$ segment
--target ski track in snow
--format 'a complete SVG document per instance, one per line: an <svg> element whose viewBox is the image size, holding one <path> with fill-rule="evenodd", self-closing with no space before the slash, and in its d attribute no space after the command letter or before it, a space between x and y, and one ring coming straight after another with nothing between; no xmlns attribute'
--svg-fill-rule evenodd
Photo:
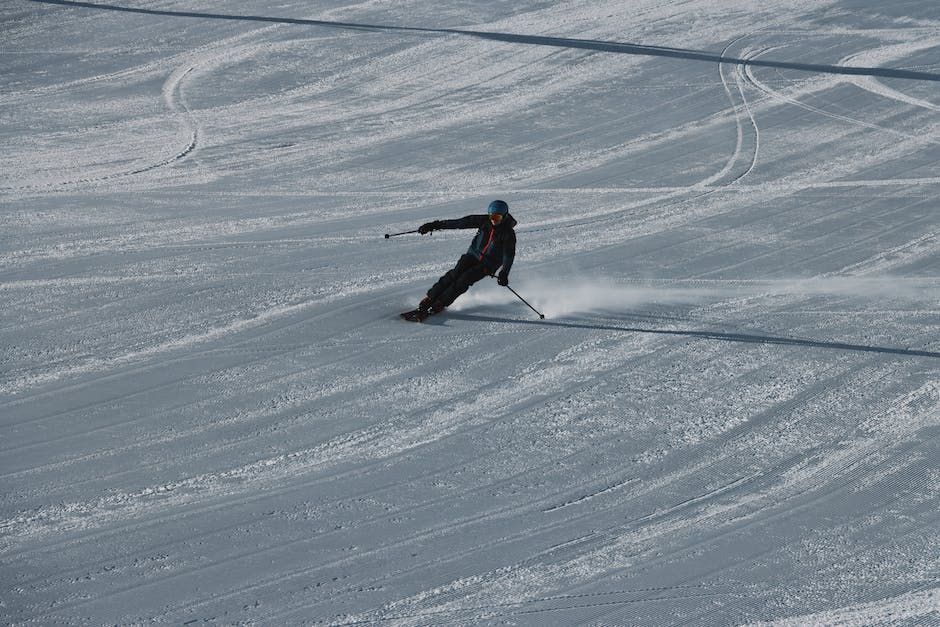
<svg viewBox="0 0 940 627"><path fill-rule="evenodd" d="M836 1L694 2L437 3L401 5L354 0L314 15L304 2L258 3L245 13L428 30L362 29L127 13L79 3L21 3L7 28L0 194L5 226L0 239L0 439L0 558L6 575L0 617L11 624L495 624L930 624L940 621L940 385L940 220L935 207L940 157L935 82L806 72L799 63L938 71L930 56L940 45L940 17L926 0L894 8ZM486 279L443 314L417 326L397 319L465 249L469 232L381 238L432 219L477 213L493 196L506 198L521 225L512 286L549 317L539 321L511 294ZM442 34L441 30L661 46L675 56L642 56ZM185 7L144 3L137 8L222 15L222 4L201 0ZM718 51L723 63L697 61L700 51ZM776 68L735 61L789 61Z"/></svg>

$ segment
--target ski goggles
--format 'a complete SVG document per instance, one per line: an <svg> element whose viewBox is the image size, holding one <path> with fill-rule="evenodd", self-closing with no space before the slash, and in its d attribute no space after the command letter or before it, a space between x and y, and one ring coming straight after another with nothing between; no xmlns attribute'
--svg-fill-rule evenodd
<svg viewBox="0 0 940 627"><path fill-rule="evenodd" d="M488 216L490 220L494 225L498 224L502 221L504 216L501 214L493 213L489 213Z"/></svg>

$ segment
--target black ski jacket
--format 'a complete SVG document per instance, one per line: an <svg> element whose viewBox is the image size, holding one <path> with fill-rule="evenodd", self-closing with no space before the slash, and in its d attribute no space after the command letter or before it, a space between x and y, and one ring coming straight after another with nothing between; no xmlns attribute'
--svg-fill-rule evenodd
<svg viewBox="0 0 940 627"><path fill-rule="evenodd" d="M440 220L429 223L433 229L458 229L477 228L478 230L471 243L467 253L481 262L488 274L494 274L502 265L503 272L508 275L514 260L516 245L516 236L513 228L518 224L511 214L506 214L500 224L494 227L487 214L478 214L450 220Z"/></svg>

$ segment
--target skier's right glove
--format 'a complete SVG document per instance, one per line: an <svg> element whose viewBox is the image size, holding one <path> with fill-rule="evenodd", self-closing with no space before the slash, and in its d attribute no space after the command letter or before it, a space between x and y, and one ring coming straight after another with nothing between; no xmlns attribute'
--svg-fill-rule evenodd
<svg viewBox="0 0 940 627"><path fill-rule="evenodd" d="M423 224L419 227L418 232L423 235L428 233L438 228L439 228L437 220Z"/></svg>
<svg viewBox="0 0 940 627"><path fill-rule="evenodd" d="M503 270L498 273L497 280L498 285L503 286L508 286L509 283L508 278L508 271Z"/></svg>

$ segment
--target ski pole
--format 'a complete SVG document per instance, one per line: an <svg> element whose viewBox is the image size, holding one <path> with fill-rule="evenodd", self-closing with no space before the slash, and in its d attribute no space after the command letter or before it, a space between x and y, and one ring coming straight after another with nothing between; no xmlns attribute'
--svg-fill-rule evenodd
<svg viewBox="0 0 940 627"><path fill-rule="evenodd" d="M417 229L413 230L405 231L404 232L392 233L391 234L387 233L384 235L385 239L392 237L408 234L414 233L418 233L421 232Z"/></svg>
<svg viewBox="0 0 940 627"><path fill-rule="evenodd" d="M511 287L509 285L505 285L514 295L531 309L537 314L539 315L540 319L544 319L545 315L538 311L521 296Z"/></svg>

